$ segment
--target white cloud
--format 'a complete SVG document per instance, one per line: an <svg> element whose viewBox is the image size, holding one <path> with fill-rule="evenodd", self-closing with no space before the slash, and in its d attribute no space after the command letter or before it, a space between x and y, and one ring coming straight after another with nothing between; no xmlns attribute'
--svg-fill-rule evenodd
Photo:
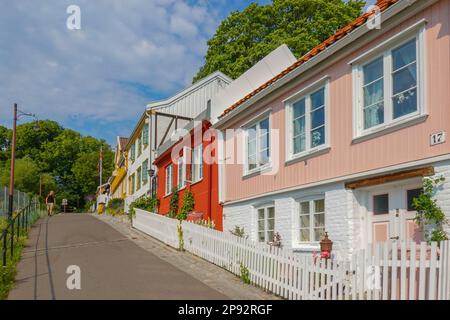
<svg viewBox="0 0 450 320"><path fill-rule="evenodd" d="M96 119L112 123L121 121L120 132L124 131L123 122L135 120L147 102L170 95L188 84L202 63L207 40L226 13L222 1L211 1L149 0L80 0L76 3L81 9L81 30L70 30L66 28L67 8L74 0L23 0L11 2L0 11L0 116L0 124L9 124L12 104L17 102L22 109L37 113L40 118L52 118L68 126L83 127L83 120L94 124ZM84 133L99 132L99 128L86 127Z"/></svg>

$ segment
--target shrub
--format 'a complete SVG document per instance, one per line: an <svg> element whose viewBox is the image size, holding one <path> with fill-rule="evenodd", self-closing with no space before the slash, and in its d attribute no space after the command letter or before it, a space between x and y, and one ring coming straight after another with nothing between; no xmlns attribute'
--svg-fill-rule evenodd
<svg viewBox="0 0 450 320"><path fill-rule="evenodd" d="M448 236L444 230L444 225L448 223L444 211L437 205L437 201L434 198L435 191L440 187L445 180L444 176L433 179L429 178L424 179L423 186L423 192L417 197L413 199L413 207L417 210L417 214L415 218L416 223L423 228L425 225L431 226L426 235L427 241L439 241L448 240Z"/></svg>
<svg viewBox="0 0 450 320"><path fill-rule="evenodd" d="M118 215L122 215L124 212L124 200L119 198L114 198L116 199L111 199L108 203L106 210L107 213L113 216Z"/></svg>
<svg viewBox="0 0 450 320"><path fill-rule="evenodd" d="M182 206L179 213L178 212L177 218L180 220L186 220L187 216L194 208L195 202L194 197L190 189L186 189L184 193L182 202Z"/></svg>
<svg viewBox="0 0 450 320"><path fill-rule="evenodd" d="M172 190L172 195L170 201L168 217L175 218L178 212L178 205L179 199L178 188L176 187L175 186Z"/></svg>
<svg viewBox="0 0 450 320"><path fill-rule="evenodd" d="M130 221L132 221L132 219L135 215L135 210L133 209L137 208L148 211L154 212L158 209L159 205L159 199L155 197L148 196L144 196L144 197L139 198L132 202L129 207L128 214Z"/></svg>

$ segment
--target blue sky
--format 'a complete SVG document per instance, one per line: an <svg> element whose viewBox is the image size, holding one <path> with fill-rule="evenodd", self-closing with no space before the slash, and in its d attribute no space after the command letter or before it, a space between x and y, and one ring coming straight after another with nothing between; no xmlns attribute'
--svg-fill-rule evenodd
<svg viewBox="0 0 450 320"><path fill-rule="evenodd" d="M207 47L206 42L213 34L220 21L234 10L241 10L254 1L246 0L79 0L26 0L14 1L0 0L0 124L10 127L12 103L18 102L20 109L37 114L40 119L53 119L84 134L106 139L110 143L114 143L117 135L128 136L140 114L148 102L168 97L190 84L193 76L202 64ZM66 25L66 7L76 3L81 9L81 30L67 30ZM260 0L261 4L269 0Z"/></svg>

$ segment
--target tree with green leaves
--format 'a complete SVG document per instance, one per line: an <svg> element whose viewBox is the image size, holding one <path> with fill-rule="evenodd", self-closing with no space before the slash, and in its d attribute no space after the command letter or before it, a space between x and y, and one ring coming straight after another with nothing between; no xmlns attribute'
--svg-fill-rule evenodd
<svg viewBox="0 0 450 320"><path fill-rule="evenodd" d="M286 43L296 57L300 57L361 14L366 1L358 0L273 0L271 4L263 5L253 3L241 12L237 11L233 12L220 24L215 34L208 42L208 48L205 58L205 62L192 81L195 82L218 70L235 79L279 46Z"/></svg>
<svg viewBox="0 0 450 320"><path fill-rule="evenodd" d="M67 198L70 205L83 205L85 196L94 194L99 183L99 172L98 164L100 148L103 147L103 170L104 184L114 169L114 154L111 148L105 141L88 136L83 136L78 132L64 128L54 121L44 120L39 122L39 126L35 128L35 123L28 123L17 125L17 149L15 183L15 187L24 192L38 193L40 183L44 196L51 190L56 191L58 199ZM10 170L10 150L11 130L0 126L0 185L8 185Z"/></svg>

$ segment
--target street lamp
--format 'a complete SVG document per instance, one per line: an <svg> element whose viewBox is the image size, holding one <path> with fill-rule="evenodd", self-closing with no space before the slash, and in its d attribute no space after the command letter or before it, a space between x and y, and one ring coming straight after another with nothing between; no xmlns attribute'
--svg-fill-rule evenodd
<svg viewBox="0 0 450 320"><path fill-rule="evenodd" d="M34 126L35 130L39 129L38 119L35 114L22 112L23 111L18 110L17 104L14 104L13 111L13 130L11 148L11 165L10 174L9 197L9 208L8 215L9 219L12 219L13 213L14 189L14 177L15 163L16 141L16 131L17 121L22 117L26 116L35 118L36 122Z"/></svg>

